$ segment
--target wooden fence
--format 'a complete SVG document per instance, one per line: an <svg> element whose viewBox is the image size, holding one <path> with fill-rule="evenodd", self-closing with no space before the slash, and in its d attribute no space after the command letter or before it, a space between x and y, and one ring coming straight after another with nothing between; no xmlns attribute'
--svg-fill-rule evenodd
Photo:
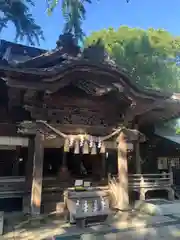
<svg viewBox="0 0 180 240"><path fill-rule="evenodd" d="M129 174L128 176L129 190L138 192L141 200L145 200L147 191L164 190L168 192L168 198L172 200L174 199L174 191L172 187L173 185L173 174L171 173L167 173L163 174ZM118 180L117 175L115 176L110 177L115 179Z"/></svg>
<svg viewBox="0 0 180 240"><path fill-rule="evenodd" d="M168 193L169 199L173 200L174 198L174 193L172 188L173 182L173 177L171 173L167 173L169 174L130 174L129 177L129 189L139 192L140 196L140 199L143 200L145 199L145 196L148 191L161 190L166 190Z"/></svg>
<svg viewBox="0 0 180 240"><path fill-rule="evenodd" d="M167 173L169 174L129 174L129 189L140 193L140 197L141 199L145 199L145 195L147 191L160 190L167 190L171 196L172 199L173 197L173 187L172 189L173 181L173 177L171 173ZM25 177L13 176L15 177L0 177L0 198L11 197L21 197L24 195L25 191ZM43 181L43 192L48 192L64 190L62 188L62 183L58 181L57 180L57 179L53 177L54 178L44 178Z"/></svg>

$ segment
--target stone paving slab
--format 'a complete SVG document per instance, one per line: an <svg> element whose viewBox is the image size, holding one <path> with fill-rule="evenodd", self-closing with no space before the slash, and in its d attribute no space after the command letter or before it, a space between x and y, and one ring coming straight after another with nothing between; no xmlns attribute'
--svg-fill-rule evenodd
<svg viewBox="0 0 180 240"><path fill-rule="evenodd" d="M90 236L87 240L92 239L90 240L99 239L97 240L106 239L133 239L137 240L142 238L143 240L146 239L157 239L156 236L163 237L170 240L172 237L172 239L176 236L177 238L177 232L179 231L180 227L180 220L176 220L172 219L169 217L158 216L156 217L151 217L151 222L148 223L149 226L146 226L147 223L143 225L142 223L138 225L136 222L133 226L131 224L131 226L127 223L122 224L122 223L118 222L114 225L114 229L107 226L103 226L103 225L91 227L89 230L89 233L91 228L91 239ZM57 236L57 240L76 239L74 238L80 239L80 235L79 238L78 237L78 235L72 235L71 238L65 234L58 237ZM170 234L170 228L172 233L172 231L171 226L173 227L177 225L177 223L179 223L178 227L175 228L177 229L173 229L174 233L174 235ZM167 226L169 225L171 225L168 229ZM99 235L95 234L96 233L98 233L99 231ZM79 235L83 234L79 232ZM153 227L151 226L154 225Z"/></svg>
<svg viewBox="0 0 180 240"><path fill-rule="evenodd" d="M180 214L173 214L173 217L179 218L180 220Z"/></svg>
<svg viewBox="0 0 180 240"><path fill-rule="evenodd" d="M155 216L151 217L147 218L149 219L145 219L147 224L151 224L156 223L158 224L165 223L173 222L175 219L169 216Z"/></svg>
<svg viewBox="0 0 180 240"><path fill-rule="evenodd" d="M136 201L135 205L135 209L143 213L149 214L154 216L155 215L176 214L180 214L180 201L170 201L163 199L149 199L145 200L140 200Z"/></svg>
<svg viewBox="0 0 180 240"><path fill-rule="evenodd" d="M117 240L121 239L126 240L154 240L154 239L158 240L163 239L168 240L172 240L179 239L180 237L180 225L179 225L175 227L166 228L168 227L154 228L144 228L132 231L122 232L116 233L110 233L103 235L95 235L88 239L86 240ZM60 238L57 240L61 240Z"/></svg>
<svg viewBox="0 0 180 240"><path fill-rule="evenodd" d="M20 239L29 240L52 240L52 236L58 236L57 240L74 240L79 239L84 235L82 234L93 233L92 239L86 239L88 240L92 240L96 239L101 240L105 239L110 240L117 239L130 240L128 239L136 240L161 239L161 234L166 239L180 239L180 217L168 215L169 216L150 216L141 214L137 214L136 216L125 221L126 217L123 221L123 216L119 221L118 218L111 219L105 224L89 227L85 229L79 229L74 226L70 226L69 224L65 224L61 221L57 219L55 220L50 219L45 223L41 225L33 224L28 223L28 224L19 228L14 231L11 231L2 238L0 236L0 240L8 239L9 240L22 240ZM94 235L99 232L99 234Z"/></svg>
<svg viewBox="0 0 180 240"><path fill-rule="evenodd" d="M153 239L160 240L162 239L167 240L172 240L179 239L180 237L180 235L178 235L178 230L180 233L180 225L175 229L165 227L157 228L144 228L136 230L116 233L108 233L104 235L98 234L88 234L90 235L84 234L82 235L77 238L62 238L60 237L55 239L58 240L77 240L75 239L82 240L117 240L121 239L126 240L155 240Z"/></svg>

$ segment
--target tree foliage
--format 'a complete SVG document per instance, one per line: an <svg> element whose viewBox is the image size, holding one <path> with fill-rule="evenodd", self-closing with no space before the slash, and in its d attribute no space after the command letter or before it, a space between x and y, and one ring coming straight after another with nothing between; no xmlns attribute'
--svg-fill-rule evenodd
<svg viewBox="0 0 180 240"><path fill-rule="evenodd" d="M174 59L177 57L180 47L180 39L172 36L167 31L160 29L156 30L152 29L145 30L134 28L130 28L126 26L121 26L116 32L112 27L106 30L102 30L98 32L93 32L90 36L86 38L85 43L86 46L91 44L101 38L108 52L114 59L118 65L127 71L127 72L137 84L139 84L144 87L159 89L167 91L178 91L180 87L179 83L180 77L180 69L177 65Z"/></svg>
<svg viewBox="0 0 180 240"><path fill-rule="evenodd" d="M59 2L61 5L62 14L65 20L64 32L66 33L68 32L72 33L77 41L82 41L85 35L82 29L82 24L85 19L86 13L85 5L87 4L91 4L93 2L90 0L62 0L61 2L57 0L47 0L48 6L48 14L51 15L56 6L57 6Z"/></svg>
<svg viewBox="0 0 180 240"><path fill-rule="evenodd" d="M13 23L16 29L16 33L15 40L19 40L21 41L26 40L27 44L34 45L37 43L39 44L39 38L44 39L43 35L43 31L42 31L40 26L36 24L34 19L32 15L29 10L29 6L34 6L34 2L32 0L28 0L24 1L19 0L13 1L15 0L1 0L0 3L0 10L1 14L0 21L0 31L4 30L3 29L8 27L9 22Z"/></svg>
<svg viewBox="0 0 180 240"><path fill-rule="evenodd" d="M51 15L53 11L57 6L59 4L61 4L62 13L64 18L65 18L66 23L65 24L64 31L65 33L68 32L72 33L75 37L77 41L83 41L85 35L82 29L82 24L86 17L86 8L87 4L92 4L93 1L91 0L46 0L48 5L48 6L47 10L49 15ZM130 1L128 0L124 0L128 3Z"/></svg>

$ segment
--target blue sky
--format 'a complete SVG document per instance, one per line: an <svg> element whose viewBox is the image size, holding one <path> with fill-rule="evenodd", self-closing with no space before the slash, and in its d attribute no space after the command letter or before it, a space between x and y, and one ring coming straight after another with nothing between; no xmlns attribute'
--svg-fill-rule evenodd
<svg viewBox="0 0 180 240"><path fill-rule="evenodd" d="M97 31L104 28L112 27L117 28L122 25L127 25L131 27L138 27L146 29L150 27L157 28L161 28L165 29L169 31L174 35L180 35L180 0L132 0L127 5L126 0L100 0L98 1L94 0L92 5L87 5L87 16L86 20L83 25L84 30L87 35L93 31ZM49 49L54 48L57 39L62 30L64 22L61 13L61 9L59 5L51 17L47 16L46 11L46 0L36 0L36 7L32 8L31 11L35 18L37 23L41 26L44 31L45 41L41 41L40 47L45 49ZM1 34L0 38L12 41L14 40L15 32L13 25L9 25L8 29L4 30Z"/></svg>

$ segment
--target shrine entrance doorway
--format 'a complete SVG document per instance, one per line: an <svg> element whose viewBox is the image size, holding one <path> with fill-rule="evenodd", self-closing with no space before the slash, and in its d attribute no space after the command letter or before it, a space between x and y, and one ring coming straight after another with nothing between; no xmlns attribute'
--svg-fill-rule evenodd
<svg viewBox="0 0 180 240"><path fill-rule="evenodd" d="M93 155L89 154L74 154L74 152L70 151L72 152L67 153L67 164L70 175L74 178L80 178L92 180L100 180L102 175L103 168L103 164L102 162L103 160L101 152Z"/></svg>
<svg viewBox="0 0 180 240"><path fill-rule="evenodd" d="M74 149L70 149L70 151L66 153L66 162L69 173L71 180L73 179L77 179L81 178L90 180L94 181L99 180L103 177L102 172L105 176L107 170L106 163L106 154L97 152L93 154L74 153ZM60 171L62 164L64 151L62 146L61 148L46 148L44 149L43 172L43 176L46 177L56 177L61 175Z"/></svg>

